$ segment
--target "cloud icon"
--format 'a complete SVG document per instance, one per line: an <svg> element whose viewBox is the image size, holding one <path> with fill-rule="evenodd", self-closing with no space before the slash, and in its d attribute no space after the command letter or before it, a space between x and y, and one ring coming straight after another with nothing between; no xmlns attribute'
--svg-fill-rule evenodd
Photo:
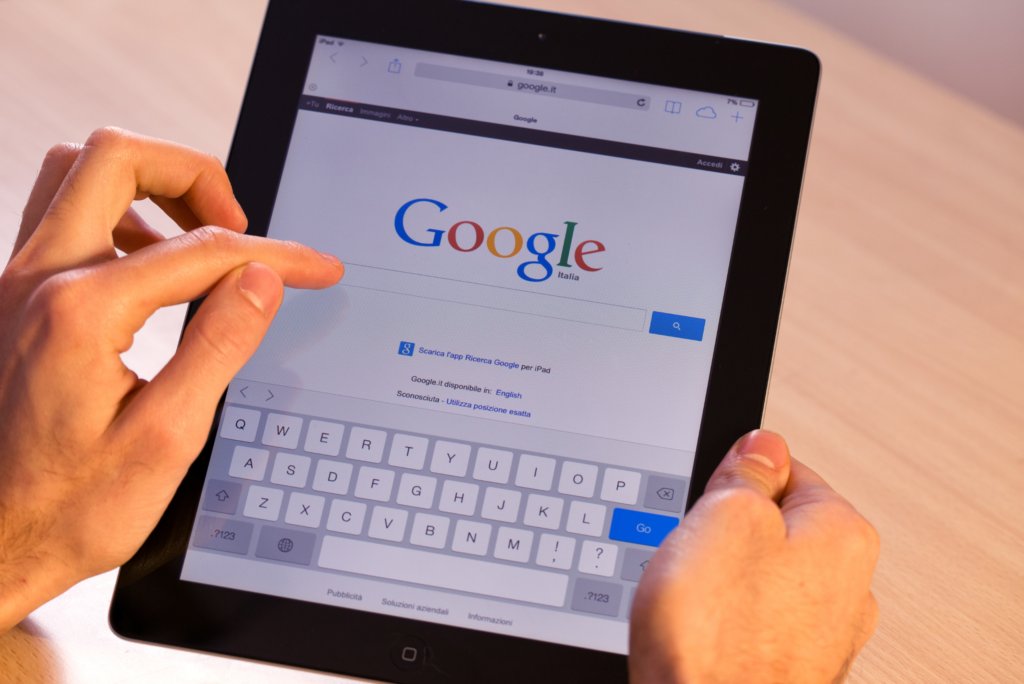
<svg viewBox="0 0 1024 684"><path fill-rule="evenodd" d="M697 117L713 119L717 117L715 110L711 107L703 107L698 109L696 113Z"/></svg>

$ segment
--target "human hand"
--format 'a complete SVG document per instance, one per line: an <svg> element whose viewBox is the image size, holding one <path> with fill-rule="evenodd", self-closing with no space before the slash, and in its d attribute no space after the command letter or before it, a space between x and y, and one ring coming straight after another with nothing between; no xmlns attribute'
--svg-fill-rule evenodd
<svg viewBox="0 0 1024 684"><path fill-rule="evenodd" d="M632 684L775 684L779 683L840 684L877 625L878 607L869 587L880 547L876 530L812 470L790 457L785 441L775 433L757 430L737 442L712 476L705 493L653 557L637 590L631 617L630 676Z"/></svg>
<svg viewBox="0 0 1024 684"><path fill-rule="evenodd" d="M323 288L336 284L345 269L337 259L301 245L242 235L248 221L233 196L225 170L215 158L187 148L109 128L95 132L83 147L62 145L49 152L27 205L13 255L0 279L0 494L0 634L40 605L84 578L119 566L132 556L153 529L209 434L216 406L229 381L256 350L280 304L284 287ZM207 298L187 328L176 354L151 382L140 381L119 359L145 321L159 308L203 297ZM131 210L133 200L150 197L188 233L166 241ZM118 259L115 247L129 254Z"/></svg>

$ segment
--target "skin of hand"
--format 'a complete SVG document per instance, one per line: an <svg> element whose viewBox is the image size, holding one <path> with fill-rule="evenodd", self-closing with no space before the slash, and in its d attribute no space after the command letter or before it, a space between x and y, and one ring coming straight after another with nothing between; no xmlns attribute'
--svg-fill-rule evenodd
<svg viewBox="0 0 1024 684"><path fill-rule="evenodd" d="M737 441L710 480L706 491L654 555L638 587L631 615L630 679L633 684L840 684L877 625L878 606L869 588L879 552L879 538L873 526L811 470L791 457L784 439L773 433L758 429Z"/></svg>
<svg viewBox="0 0 1024 684"><path fill-rule="evenodd" d="M0 278L0 588L0 634L34 609L84 578L115 568L130 558L153 529L208 435L218 402L230 380L256 350L281 303L283 286L320 289L336 284L345 269L339 260L298 244L243 235L247 222L219 160L188 148L115 129L101 129L83 145L58 145L48 153L27 204L11 260ZM131 347L134 334L157 309L207 296L187 328L175 356L148 384L123 365L119 355ZM132 201L149 197L187 232L168 240L146 225L131 208Z"/></svg>

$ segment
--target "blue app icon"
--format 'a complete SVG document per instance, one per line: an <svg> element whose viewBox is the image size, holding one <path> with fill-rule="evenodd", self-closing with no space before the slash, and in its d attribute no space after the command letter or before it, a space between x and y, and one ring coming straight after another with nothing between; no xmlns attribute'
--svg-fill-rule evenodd
<svg viewBox="0 0 1024 684"><path fill-rule="evenodd" d="M414 355L415 343L406 342L402 341L404 342L400 342L399 352L398 350L399 355L410 356Z"/></svg>

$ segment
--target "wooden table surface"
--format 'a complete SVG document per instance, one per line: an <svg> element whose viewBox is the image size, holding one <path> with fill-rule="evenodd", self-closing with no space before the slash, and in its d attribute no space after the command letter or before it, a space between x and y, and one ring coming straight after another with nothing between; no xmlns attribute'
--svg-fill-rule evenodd
<svg viewBox="0 0 1024 684"><path fill-rule="evenodd" d="M884 544L874 588L882 610L878 631L852 670L850 682L1024 682L1024 131L796 13L762 0L538 0L538 6L574 13L800 45L814 50L825 63L822 88L765 426L786 434L795 454L818 470L877 526ZM225 156L264 10L260 0L179 0L173 4L111 0L0 0L0 254L7 254L40 159L54 141L81 141L97 126L113 124L192 145ZM114 576L108 574L84 583L39 610L0 640L0 682L327 682L337 678L123 642L109 633L105 616ZM173 347L180 309L140 333L132 364L150 376Z"/></svg>

